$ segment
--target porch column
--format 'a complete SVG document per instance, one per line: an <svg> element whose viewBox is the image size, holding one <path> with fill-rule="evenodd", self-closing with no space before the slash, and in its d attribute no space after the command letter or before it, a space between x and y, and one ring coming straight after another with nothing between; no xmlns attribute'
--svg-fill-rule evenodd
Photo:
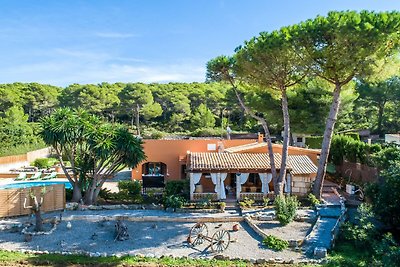
<svg viewBox="0 0 400 267"><path fill-rule="evenodd" d="M202 175L202 173L190 173L190 200L193 200L193 194L195 190L195 184L199 183L200 179Z"/></svg>
<svg viewBox="0 0 400 267"><path fill-rule="evenodd" d="M242 184L246 183L247 179L248 179L249 173L236 173L236 196L237 200L240 200L241 186Z"/></svg>

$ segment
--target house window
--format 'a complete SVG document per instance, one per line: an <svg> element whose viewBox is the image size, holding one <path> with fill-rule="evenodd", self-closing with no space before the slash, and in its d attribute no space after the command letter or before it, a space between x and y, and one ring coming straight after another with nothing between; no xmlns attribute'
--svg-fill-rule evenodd
<svg viewBox="0 0 400 267"><path fill-rule="evenodd" d="M297 141L295 142L302 143L303 142L303 138L301 137L297 137Z"/></svg>
<svg viewBox="0 0 400 267"><path fill-rule="evenodd" d="M145 175L149 175L158 176L164 175L165 169L166 164L159 162L148 162L143 165L143 172L141 172Z"/></svg>

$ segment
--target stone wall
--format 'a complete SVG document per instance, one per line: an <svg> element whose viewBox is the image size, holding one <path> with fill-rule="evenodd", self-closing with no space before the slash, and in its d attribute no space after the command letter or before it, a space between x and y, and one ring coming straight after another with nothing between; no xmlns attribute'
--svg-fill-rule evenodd
<svg viewBox="0 0 400 267"><path fill-rule="evenodd" d="M313 178L309 176L292 176L292 184L291 191L292 189L292 194L302 196L306 195L311 191L311 187L312 181L316 178Z"/></svg>

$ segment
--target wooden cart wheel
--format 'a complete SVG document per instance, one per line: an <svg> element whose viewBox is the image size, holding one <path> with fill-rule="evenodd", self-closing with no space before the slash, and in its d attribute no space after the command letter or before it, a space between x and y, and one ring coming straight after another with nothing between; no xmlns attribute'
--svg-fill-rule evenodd
<svg viewBox="0 0 400 267"><path fill-rule="evenodd" d="M206 224L202 223L197 223L196 225L191 228L188 240L193 246L199 245L203 243L205 239L208 235L208 228Z"/></svg>
<svg viewBox="0 0 400 267"><path fill-rule="evenodd" d="M224 230L220 230L216 232L215 232L213 236L212 237L211 244L211 248L213 252L221 252L227 249L229 245L230 241L230 235L228 231Z"/></svg>

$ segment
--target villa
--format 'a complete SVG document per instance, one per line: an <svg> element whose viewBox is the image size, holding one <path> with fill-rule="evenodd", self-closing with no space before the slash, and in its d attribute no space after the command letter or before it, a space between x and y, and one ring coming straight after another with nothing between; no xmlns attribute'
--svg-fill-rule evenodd
<svg viewBox="0 0 400 267"><path fill-rule="evenodd" d="M257 140L253 139L237 140L205 139L161 140L144 140L144 149L148 159L132 171L132 179L143 181L143 188L152 187L163 187L165 182L172 180L190 179L190 200L198 200L206 198L217 200L231 199L240 200L245 197L260 200L272 193L273 189L272 177L269 157L267 153L267 143L263 141L263 135L260 134ZM289 153L285 186L285 192L297 195L305 195L309 193L311 185L315 178L317 170L316 166L320 152L319 150L294 147L289 147ZM273 144L275 164L279 170L281 162L281 145Z"/></svg>

